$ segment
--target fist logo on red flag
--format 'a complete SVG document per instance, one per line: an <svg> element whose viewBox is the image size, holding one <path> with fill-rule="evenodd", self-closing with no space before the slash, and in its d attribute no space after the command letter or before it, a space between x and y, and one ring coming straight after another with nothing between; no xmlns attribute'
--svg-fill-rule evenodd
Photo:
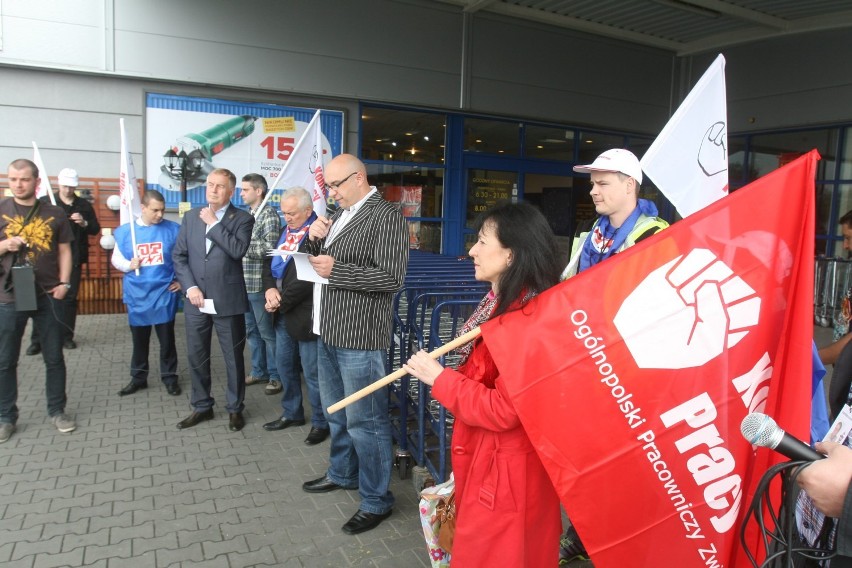
<svg viewBox="0 0 852 568"><path fill-rule="evenodd" d="M699 248L677 257L650 273L623 302L614 319L615 324L636 363L640 368L681 369L701 366L735 345L747 335L750 328L758 323L761 300L747 283L738 276L710 250Z"/></svg>

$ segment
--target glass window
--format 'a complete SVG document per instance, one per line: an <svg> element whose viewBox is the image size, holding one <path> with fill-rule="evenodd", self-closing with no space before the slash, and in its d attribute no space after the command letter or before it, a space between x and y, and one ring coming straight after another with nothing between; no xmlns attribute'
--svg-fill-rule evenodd
<svg viewBox="0 0 852 568"><path fill-rule="evenodd" d="M411 249L415 249L427 252L441 253L442 231L442 225L440 222L426 221L409 221L409 245Z"/></svg>
<svg viewBox="0 0 852 568"><path fill-rule="evenodd" d="M421 163L444 163L446 118L443 114L415 111L382 108L362 107L361 156L363 160L399 161Z"/></svg>
<svg viewBox="0 0 852 568"><path fill-rule="evenodd" d="M593 162L596 157L605 151L614 148L625 148L625 139L623 135L613 135L589 131L581 133L579 143L578 141L579 151L578 164L587 164Z"/></svg>
<svg viewBox="0 0 852 568"><path fill-rule="evenodd" d="M789 132L757 135L751 136L749 181L759 178L795 159L814 148L818 150L822 158L817 164L817 179L834 179L837 142L839 133L838 129L821 129L816 130Z"/></svg>
<svg viewBox="0 0 852 568"><path fill-rule="evenodd" d="M473 169L469 169L467 183L467 207L465 228L472 229L475 221L479 214L491 208L498 203L508 200L516 200L518 193L517 185L518 179L518 172L508 171Z"/></svg>
<svg viewBox="0 0 852 568"><path fill-rule="evenodd" d="M728 159L729 169L728 174L730 190L736 189L746 184L746 180L754 178L748 178L745 174L744 168L746 141L746 137L728 137Z"/></svg>
<svg viewBox="0 0 852 568"><path fill-rule="evenodd" d="M484 119L466 118L464 122L464 150L471 152L475 152L517 156L520 152L520 124L515 122L508 122Z"/></svg>
<svg viewBox="0 0 852 568"><path fill-rule="evenodd" d="M378 190L387 201L400 204L403 215L407 218L441 218L443 214L444 169L394 165L367 164L368 179Z"/></svg>
<svg viewBox="0 0 852 568"><path fill-rule="evenodd" d="M525 142L524 153L526 157L553 160L572 161L574 154L575 131L570 129L548 127L532 125L525 125Z"/></svg>
<svg viewBox="0 0 852 568"><path fill-rule="evenodd" d="M628 145L624 146L632 152L641 160L644 155L650 147L654 140L649 138L645 138L636 136L631 136L628 141Z"/></svg>
<svg viewBox="0 0 852 568"><path fill-rule="evenodd" d="M852 127L850 127L845 129L845 135L844 154L841 160L840 169L840 179L847 180L852 179Z"/></svg>

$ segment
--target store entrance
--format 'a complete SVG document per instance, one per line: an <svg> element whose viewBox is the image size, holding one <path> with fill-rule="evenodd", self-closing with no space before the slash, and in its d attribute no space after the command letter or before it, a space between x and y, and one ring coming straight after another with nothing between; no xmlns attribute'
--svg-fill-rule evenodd
<svg viewBox="0 0 852 568"><path fill-rule="evenodd" d="M463 229L464 252L477 240L473 228L476 217L482 212L505 200L515 202L524 201L538 207L548 221L556 236L559 249L556 254L567 261L572 237L578 222L595 213L583 178L574 178L569 167L555 167L525 160L504 160L484 159L480 156L468 156L465 172L465 221Z"/></svg>

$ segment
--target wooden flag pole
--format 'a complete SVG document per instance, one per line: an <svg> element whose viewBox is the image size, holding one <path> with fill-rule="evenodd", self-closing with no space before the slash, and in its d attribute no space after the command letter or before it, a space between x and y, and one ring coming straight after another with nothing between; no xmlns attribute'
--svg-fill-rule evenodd
<svg viewBox="0 0 852 568"><path fill-rule="evenodd" d="M407 374L403 369L399 369L335 403L328 407L326 411L329 415L341 409L404 376ZM429 356L435 359L473 340L480 335L480 328L477 327L429 353Z"/></svg>

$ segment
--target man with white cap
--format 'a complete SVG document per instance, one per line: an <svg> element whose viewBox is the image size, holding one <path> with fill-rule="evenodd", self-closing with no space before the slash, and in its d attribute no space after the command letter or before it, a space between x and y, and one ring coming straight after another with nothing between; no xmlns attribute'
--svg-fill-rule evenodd
<svg viewBox="0 0 852 568"><path fill-rule="evenodd" d="M58 187L56 205L63 208L70 223L74 239L71 244L72 254L72 270L69 289L64 299L63 336L63 348L68 349L77 348L74 338L77 310L77 299L81 276L82 265L88 263L88 235L97 235L101 230L93 208L89 201L76 195L79 179L77 171L67 167L58 174ZM27 355L36 355L42 351L34 323L31 338L31 343L26 352ZM41 200L46 203L50 203L49 196L42 196Z"/></svg>
<svg viewBox="0 0 852 568"><path fill-rule="evenodd" d="M658 212L656 205L652 201L637 198L643 177L639 161L633 153L624 149L610 149L598 156L592 164L574 166L574 171L591 175L591 195L598 217L591 226L579 227L573 242L571 258L561 277L565 280L652 235L667 227L668 223L657 216ZM588 555L574 527L570 526L560 541L560 566L574 560L588 559Z"/></svg>
<svg viewBox="0 0 852 568"><path fill-rule="evenodd" d="M590 227L581 227L574 239L570 261L562 275L563 280L575 275L669 226L668 222L658 217L658 209L652 201L638 198L642 177L640 162L632 152L622 149L611 149L601 154L592 164L575 166L573 171L591 174L591 195L598 217Z"/></svg>

